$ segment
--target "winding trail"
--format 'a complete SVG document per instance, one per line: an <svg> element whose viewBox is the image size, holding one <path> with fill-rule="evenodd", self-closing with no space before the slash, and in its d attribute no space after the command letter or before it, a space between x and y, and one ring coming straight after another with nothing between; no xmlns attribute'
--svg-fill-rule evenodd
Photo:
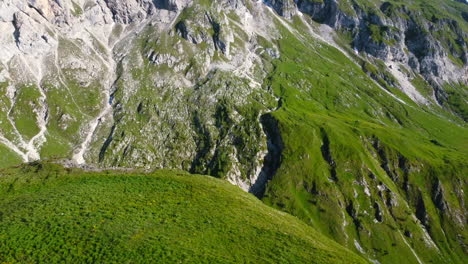
<svg viewBox="0 0 468 264"><path fill-rule="evenodd" d="M12 97L9 97L11 105L6 115L8 121L12 127L15 135L19 141L19 144L23 149L26 148L27 144L20 132L18 130L14 121L11 117L11 114L13 110L16 103L14 96L15 91L13 86L11 86L12 91L10 92L11 96ZM27 154L21 151L13 144L14 147L18 150L14 152L20 151L22 156L23 154L25 158L25 159L22 160L27 161Z"/></svg>
<svg viewBox="0 0 468 264"><path fill-rule="evenodd" d="M36 123L39 128L39 132L35 135L27 142L26 142L21 134L18 130L13 119L11 117L11 113L16 103L15 97L10 97L11 106L7 114L7 118L13 129L15 135L19 141L18 145L7 139L4 135L0 134L0 142L17 154L19 155L24 162L34 161L40 159L40 150L42 146L46 141L47 126L48 118L48 112L47 97L41 85L42 74L42 70L39 66L34 72L23 56L21 60L35 80L35 84L40 94L38 100L39 104L39 108L33 110L36 116Z"/></svg>
<svg viewBox="0 0 468 264"><path fill-rule="evenodd" d="M149 24L149 20L140 24L136 29L128 31L125 35L115 40L112 44L106 45L98 40L91 32L87 32L98 41L106 50L107 61L91 45L90 47L99 59L108 69L109 75L103 93L105 101L105 106L101 111L87 126L83 134L86 135L84 141L79 146L72 156L72 160L75 164L82 165L87 163L84 156L88 150L94 135L98 127L112 111L111 90L117 77L116 72L117 64L114 57L113 51L117 44L131 36L139 33Z"/></svg>
<svg viewBox="0 0 468 264"><path fill-rule="evenodd" d="M87 114L82 111L82 109L76 101L74 96L71 90L62 77L62 72L60 67L59 66L58 58L59 56L58 45L57 47L54 54L54 65L57 70L57 76L59 81L66 89L73 103L77 108L80 113L85 116L89 116Z"/></svg>
<svg viewBox="0 0 468 264"><path fill-rule="evenodd" d="M411 246L407 241L404 236L399 229L398 232L401 237L403 241L408 247L413 254L415 258L419 264L423 264L423 262L422 262L417 254Z"/></svg>
<svg viewBox="0 0 468 264"><path fill-rule="evenodd" d="M78 151L74 153L72 159L77 165L85 164L84 154L88 150L90 143L91 145L92 138L98 126L112 110L110 92L115 80L116 72L115 74L116 64L112 53L113 47L109 48L106 47L106 51L109 59L106 63L103 58L99 56L103 63L108 69L109 77L105 86L103 93L105 102L105 106L101 111L88 125L86 130L84 134L86 135L85 140L81 144L78 149Z"/></svg>
<svg viewBox="0 0 468 264"><path fill-rule="evenodd" d="M48 112L47 97L41 84L42 74L42 70L39 66L37 74L35 74L26 62L25 63L28 67L28 68L35 77L36 81L36 85L40 94L39 103L40 101L40 108L35 110L37 123L40 129L39 133L34 136L28 143L26 147L27 152L27 156L28 156L30 160L40 160L40 149L47 140L45 135L47 131L48 116Z"/></svg>

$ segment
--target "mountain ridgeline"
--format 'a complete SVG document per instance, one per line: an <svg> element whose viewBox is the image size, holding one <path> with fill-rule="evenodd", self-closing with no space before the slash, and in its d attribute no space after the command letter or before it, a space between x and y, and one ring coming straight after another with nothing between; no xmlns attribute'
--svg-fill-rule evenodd
<svg viewBox="0 0 468 264"><path fill-rule="evenodd" d="M254 1L250 0L3 0L0 4L0 165L6 167L41 159L106 168L175 169L222 178L254 194L265 203L296 216L321 233L374 263L467 263L467 211L468 139L468 3L449 0L295 0Z"/></svg>
<svg viewBox="0 0 468 264"><path fill-rule="evenodd" d="M295 217L267 206L253 196L222 180L173 170L161 170L151 173L120 171L99 171L89 172L74 168L65 169L60 165L41 162L36 162L0 171L0 258L1 262L42 263L146 263L153 260L162 263L278 263L283 262L328 264L363 264L367 262L361 257L321 234Z"/></svg>

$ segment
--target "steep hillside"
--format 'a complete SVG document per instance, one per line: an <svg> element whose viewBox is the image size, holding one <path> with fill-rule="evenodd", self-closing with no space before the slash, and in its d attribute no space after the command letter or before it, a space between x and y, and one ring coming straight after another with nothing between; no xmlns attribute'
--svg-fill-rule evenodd
<svg viewBox="0 0 468 264"><path fill-rule="evenodd" d="M375 89L373 84L358 74L359 68L346 58L335 58L336 51L331 48L321 50L322 60L307 55L301 42L285 38L284 42L291 47L290 54L283 54L269 80L271 86L281 98L281 107L270 115L276 122L282 150L280 167L268 185L263 199L267 202L301 217L315 227L346 245L354 247L371 258L387 263L404 262L410 259L411 263L426 262L444 263L463 262L466 251L466 195L463 191L467 183L467 137L466 128L429 113L408 98L402 102L395 101L383 90Z"/></svg>
<svg viewBox="0 0 468 264"><path fill-rule="evenodd" d="M0 167L41 159L60 159L79 165L89 163L99 167L171 168L225 179L254 194L268 204L295 215L324 234L375 263L464 263L468 254L466 222L468 159L467 101L468 95L468 5L459 1L443 0L380 1L376 0L278 0L262 1L240 0L155 0L60 0L4 0L0 5L0 63Z"/></svg>
<svg viewBox="0 0 468 264"><path fill-rule="evenodd" d="M84 263L138 263L152 261L167 263L273 263L287 262L302 263L366 263L363 259L328 239L294 217L273 209L263 204L253 196L242 191L226 182L208 177L173 171L158 171L154 173L99 172L89 173L78 170L66 170L59 166L51 164L35 163L17 168L0 171L0 262L5 263Z"/></svg>

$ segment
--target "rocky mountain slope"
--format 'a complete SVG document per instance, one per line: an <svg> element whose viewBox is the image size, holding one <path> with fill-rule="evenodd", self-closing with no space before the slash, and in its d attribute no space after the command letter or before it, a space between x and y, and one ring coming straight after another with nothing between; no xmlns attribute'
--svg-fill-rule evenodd
<svg viewBox="0 0 468 264"><path fill-rule="evenodd" d="M71 160L75 164L95 164L102 167L173 168L224 178L257 196L267 203L297 216L321 232L376 263L463 263L467 254L465 189L468 160L467 106L468 90L468 4L449 0L413 1L345 0L280 0L262 1L240 0L127 0L2 0L0 6L0 165L7 166L39 159Z"/></svg>

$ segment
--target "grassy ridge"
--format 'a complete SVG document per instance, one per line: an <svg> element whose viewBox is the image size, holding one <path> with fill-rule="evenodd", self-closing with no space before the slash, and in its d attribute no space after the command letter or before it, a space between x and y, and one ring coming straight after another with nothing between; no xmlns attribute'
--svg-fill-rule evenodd
<svg viewBox="0 0 468 264"><path fill-rule="evenodd" d="M89 173L78 170L64 169L58 165L38 163L0 171L0 263L81 263L85 262L104 263L139 263L151 261L164 263L366 263L362 259L328 239L294 217L270 208L252 196L221 180L173 171L158 171L152 174L113 172Z"/></svg>

